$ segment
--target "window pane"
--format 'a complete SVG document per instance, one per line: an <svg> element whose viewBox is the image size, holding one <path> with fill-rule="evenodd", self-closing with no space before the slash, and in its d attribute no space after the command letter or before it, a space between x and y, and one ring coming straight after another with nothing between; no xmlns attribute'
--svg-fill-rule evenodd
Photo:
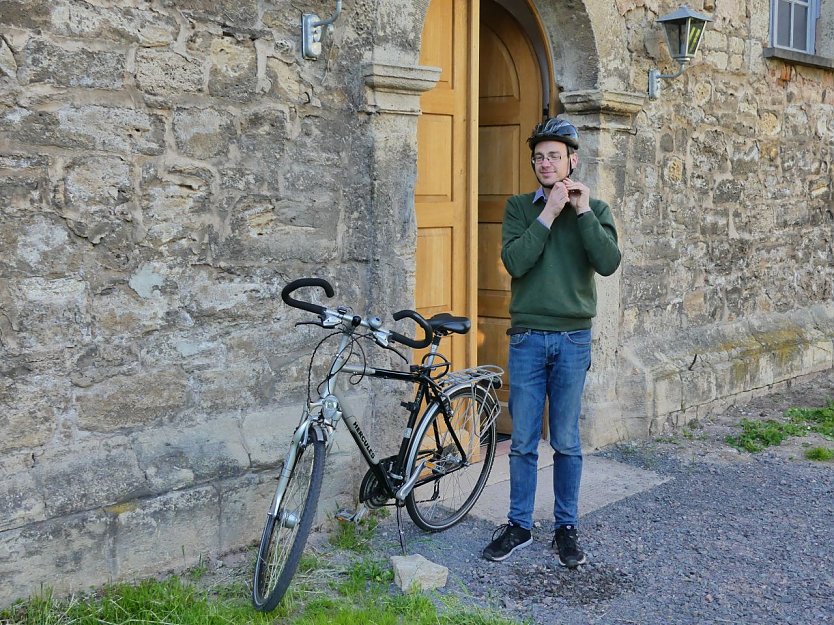
<svg viewBox="0 0 834 625"><path fill-rule="evenodd" d="M790 47L790 31L791 4L785 0L778 0L777 13L777 30L776 45L783 47Z"/></svg>
<svg viewBox="0 0 834 625"><path fill-rule="evenodd" d="M807 33L808 11L808 7L801 4L795 4L794 9L793 34L793 48L801 50L807 50Z"/></svg>

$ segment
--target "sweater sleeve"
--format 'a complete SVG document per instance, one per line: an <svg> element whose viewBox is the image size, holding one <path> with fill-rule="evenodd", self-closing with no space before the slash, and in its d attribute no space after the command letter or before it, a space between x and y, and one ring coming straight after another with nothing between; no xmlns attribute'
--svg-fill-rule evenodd
<svg viewBox="0 0 834 625"><path fill-rule="evenodd" d="M593 209L592 213L578 221L579 232L588 258L595 271L601 275L608 276L615 272L621 262L621 253L618 247L618 237L610 209L606 203L600 201Z"/></svg>
<svg viewBox="0 0 834 625"><path fill-rule="evenodd" d="M522 207L512 197L506 202L502 230L502 250L501 257L504 265L510 275L515 278L525 275L535 264L542 254L547 240L550 233L549 229L536 219L528 224Z"/></svg>

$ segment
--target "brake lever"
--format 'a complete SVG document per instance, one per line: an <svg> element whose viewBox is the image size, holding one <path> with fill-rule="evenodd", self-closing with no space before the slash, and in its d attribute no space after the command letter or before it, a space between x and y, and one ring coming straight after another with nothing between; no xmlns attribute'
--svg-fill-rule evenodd
<svg viewBox="0 0 834 625"><path fill-rule="evenodd" d="M294 324L296 327L304 325L315 325L320 327L324 327L323 323L319 321L320 322L312 321L301 321Z"/></svg>

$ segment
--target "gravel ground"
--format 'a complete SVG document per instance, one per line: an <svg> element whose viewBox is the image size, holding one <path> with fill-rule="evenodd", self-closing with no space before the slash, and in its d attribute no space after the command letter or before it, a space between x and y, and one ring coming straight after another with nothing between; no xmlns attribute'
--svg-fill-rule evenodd
<svg viewBox="0 0 834 625"><path fill-rule="evenodd" d="M551 527L534 530L534 544L501 563L485 562L479 554L491 537L493 526L470 519L441 534L424 535L403 514L408 553L418 553L449 568L450 578L444 593L456 595L470 603L495 607L508 616L540 624L701 624L708 623L828 625L834 623L834 464L805 462L801 451L807 444L834 446L830 441L807 438L788 441L778 448L755 455L737 452L723 442L739 419L782 418L785 409L794 406L819 406L834 395L834 373L827 372L745 405L731 407L722 414L675 437L617 446L599 453L614 459L646 468L673 478L664 484L591 513L580 520L580 540L589 557L589 564L571 572L558 566L550 547ZM377 556L400 554L394 516L379 526L375 548Z"/></svg>

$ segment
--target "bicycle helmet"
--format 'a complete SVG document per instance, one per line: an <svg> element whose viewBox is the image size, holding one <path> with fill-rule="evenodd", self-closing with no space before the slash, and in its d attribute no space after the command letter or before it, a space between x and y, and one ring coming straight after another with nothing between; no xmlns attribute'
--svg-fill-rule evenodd
<svg viewBox="0 0 834 625"><path fill-rule="evenodd" d="M548 140L558 141L563 143L575 150L579 148L578 135L576 128L566 120L555 117L546 120L536 125L527 142L532 152L538 143Z"/></svg>

